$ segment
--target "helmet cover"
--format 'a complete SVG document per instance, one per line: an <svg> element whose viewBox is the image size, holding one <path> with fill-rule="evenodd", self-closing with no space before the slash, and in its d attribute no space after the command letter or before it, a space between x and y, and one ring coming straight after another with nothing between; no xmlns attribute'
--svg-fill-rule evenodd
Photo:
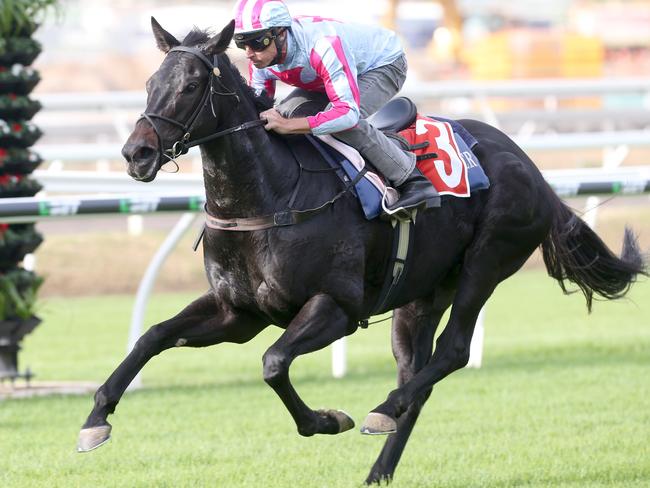
<svg viewBox="0 0 650 488"><path fill-rule="evenodd" d="M235 24L235 40L239 35L243 39L248 34L279 27L290 27L293 22L288 9L282 0L238 0L234 8Z"/></svg>

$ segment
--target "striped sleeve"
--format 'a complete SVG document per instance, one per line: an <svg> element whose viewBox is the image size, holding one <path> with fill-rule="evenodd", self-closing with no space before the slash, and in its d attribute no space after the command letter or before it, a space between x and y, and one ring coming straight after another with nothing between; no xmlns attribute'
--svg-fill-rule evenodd
<svg viewBox="0 0 650 488"><path fill-rule="evenodd" d="M359 100L356 65L354 62L350 62L340 38L336 36L328 36L317 41L310 55L310 64L322 80L328 97L331 104L329 109L307 118L313 134L320 135L335 133L355 127L360 117Z"/></svg>
<svg viewBox="0 0 650 488"><path fill-rule="evenodd" d="M249 84L258 96L264 90L268 96L272 98L275 96L276 84L277 77L267 70L265 69L256 69L253 64L249 62Z"/></svg>

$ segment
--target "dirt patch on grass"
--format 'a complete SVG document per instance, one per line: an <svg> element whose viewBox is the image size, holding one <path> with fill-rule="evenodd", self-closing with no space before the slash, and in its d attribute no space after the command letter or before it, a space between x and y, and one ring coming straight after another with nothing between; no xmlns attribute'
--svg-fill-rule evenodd
<svg viewBox="0 0 650 488"><path fill-rule="evenodd" d="M40 292L42 296L62 295L67 296L109 294L130 294L135 293L149 263L166 235L160 232L146 232L139 236L131 236L124 233L113 232L108 233L45 235L44 242L37 252L37 272L46 278ZM193 234L185 237L167 259L160 272L156 281L155 291L177 291L204 290L208 287L203 266L203 258L202 251L194 252L191 248L194 238Z"/></svg>

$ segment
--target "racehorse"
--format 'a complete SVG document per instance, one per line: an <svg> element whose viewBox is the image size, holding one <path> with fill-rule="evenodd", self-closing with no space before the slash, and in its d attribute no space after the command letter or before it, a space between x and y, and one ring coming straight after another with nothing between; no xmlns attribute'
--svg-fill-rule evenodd
<svg viewBox="0 0 650 488"><path fill-rule="evenodd" d="M294 419L300 435L337 434L355 426L351 418L339 410L312 410L303 402L289 380L289 367L296 357L320 349L357 330L376 305L391 252L392 224L363 217L356 199L333 172L306 171L297 161L294 144L316 164L322 163L314 147L304 146L302 137L284 138L264 130L258 114L273 105L273 100L253 93L225 53L233 35L234 20L215 36L195 29L180 42L151 18L156 44L166 55L158 71L147 81L147 108L122 149L131 177L150 183L163 165L193 145L200 145L206 196L207 225L203 238L204 264L211 289L174 317L150 328L96 393L93 408L80 433L78 450L92 450L108 440L111 428L107 421L132 379L152 357L172 347L204 347L224 342L245 343L272 323L285 330L263 356L263 379L278 395ZM419 213L414 229L413 255L418 261L403 278L404 286L380 312L393 309L392 345L398 368L398 387L367 416L361 432L390 435L367 478L368 484L391 479L420 411L436 383L468 363L471 337L479 312L499 283L515 273L540 245L549 275L557 280L566 294L566 280L580 287L590 311L594 294L610 300L624 296L638 274L645 273L645 264L632 233L626 229L621 259L615 256L598 236L557 197L528 156L504 132L474 119L458 121L479 141L475 151L492 185L468 198L443 198L442 207ZM442 315L451 306L450 317L433 350L433 338ZM299 209L321 209L303 213Z"/></svg>

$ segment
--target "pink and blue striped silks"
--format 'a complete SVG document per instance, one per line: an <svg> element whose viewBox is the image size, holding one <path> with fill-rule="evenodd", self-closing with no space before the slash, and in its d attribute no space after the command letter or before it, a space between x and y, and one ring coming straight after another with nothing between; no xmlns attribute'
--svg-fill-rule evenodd
<svg viewBox="0 0 650 488"><path fill-rule="evenodd" d="M318 17L300 17L294 19L288 35L287 59L281 64L257 70L251 63L249 70L251 86L259 93L264 90L272 97L275 92L275 85L278 80L293 86L326 93L331 103L327 110L307 118L314 135L322 135L336 133L356 126L360 116L357 77L371 70L390 64L403 55L403 49L395 33L382 27L344 23L335 20Z"/></svg>

